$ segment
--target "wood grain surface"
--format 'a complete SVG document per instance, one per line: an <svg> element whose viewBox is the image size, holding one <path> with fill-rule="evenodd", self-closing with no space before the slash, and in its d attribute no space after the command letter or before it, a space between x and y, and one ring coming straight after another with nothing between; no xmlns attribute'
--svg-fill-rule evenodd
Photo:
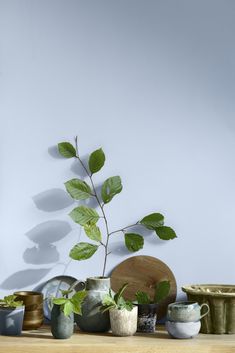
<svg viewBox="0 0 235 353"><path fill-rule="evenodd" d="M54 353L235 353L235 335L213 335L199 334L196 338L184 340L171 339L167 333L161 328L154 334L137 334L131 337L113 337L111 333L103 334L89 334L77 332L69 339L61 340L57 340L52 337L49 327L44 327L36 331L23 332L22 336L16 337L0 336L0 353Z"/></svg>
<svg viewBox="0 0 235 353"><path fill-rule="evenodd" d="M175 277L169 267L165 263L158 259L154 257L148 256L135 256L129 258L121 263L112 271L111 278L111 288L116 292L124 283L128 282L129 285L124 293L124 299L135 300L135 293L139 290L147 292L152 299L154 295L155 284L163 280L170 280L171 289L168 297L164 301L159 304L157 311L158 316L158 320L165 316L168 304L174 302L176 298L177 289Z"/></svg>

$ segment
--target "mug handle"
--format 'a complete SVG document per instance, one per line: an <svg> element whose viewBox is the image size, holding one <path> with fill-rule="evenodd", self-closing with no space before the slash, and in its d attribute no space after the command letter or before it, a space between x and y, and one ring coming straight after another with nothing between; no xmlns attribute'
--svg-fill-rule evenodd
<svg viewBox="0 0 235 353"><path fill-rule="evenodd" d="M200 306L201 310L203 306L206 307L207 307L207 311L205 313L200 316L200 319L204 317L209 313L210 309L209 305L205 303L204 303Z"/></svg>
<svg viewBox="0 0 235 353"><path fill-rule="evenodd" d="M76 280L69 288L69 290L73 290L78 284L80 284L82 288L78 291L80 291L84 290L86 287L86 281L78 280Z"/></svg>

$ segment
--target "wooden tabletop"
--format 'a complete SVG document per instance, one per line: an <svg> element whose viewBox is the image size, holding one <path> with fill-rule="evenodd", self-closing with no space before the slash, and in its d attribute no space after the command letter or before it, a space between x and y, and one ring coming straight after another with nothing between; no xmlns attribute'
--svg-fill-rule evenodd
<svg viewBox="0 0 235 353"><path fill-rule="evenodd" d="M138 333L134 336L130 337L114 337L111 333L103 334L93 334L77 332L69 339L63 340L54 339L52 336L48 327L44 327L36 331L24 331L21 336L17 337L4 336L0 336L0 353L90 353L178 353L235 353L235 335L215 335L199 334L196 338L183 340L171 339L162 327L154 334L142 334Z"/></svg>

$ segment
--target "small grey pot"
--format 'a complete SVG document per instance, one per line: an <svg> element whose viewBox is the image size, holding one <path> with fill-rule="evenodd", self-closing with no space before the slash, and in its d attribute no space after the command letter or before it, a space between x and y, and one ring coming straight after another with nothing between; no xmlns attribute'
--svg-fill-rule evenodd
<svg viewBox="0 0 235 353"><path fill-rule="evenodd" d="M68 316L65 316L63 312L61 310L60 305L54 304L52 309L51 316L51 331L54 338L59 339L67 339L71 337L74 331L74 315L73 313Z"/></svg>
<svg viewBox="0 0 235 353"><path fill-rule="evenodd" d="M131 310L133 311L129 311L125 309L120 310L116 309L112 309L108 312L110 312L110 316L111 328L113 335L118 336L131 336L135 334L137 330L137 319L138 309L136 306Z"/></svg>
<svg viewBox="0 0 235 353"><path fill-rule="evenodd" d="M20 335L22 331L23 322L25 307L21 306L16 308L4 307L0 307L0 335L4 335L15 336Z"/></svg>

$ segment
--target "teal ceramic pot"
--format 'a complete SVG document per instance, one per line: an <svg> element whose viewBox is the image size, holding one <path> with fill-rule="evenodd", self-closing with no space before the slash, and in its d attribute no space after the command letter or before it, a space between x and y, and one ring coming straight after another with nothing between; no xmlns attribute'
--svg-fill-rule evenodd
<svg viewBox="0 0 235 353"><path fill-rule="evenodd" d="M110 320L108 312L102 313L100 312L100 308L102 304L102 301L105 295L109 293L110 285L110 278L100 277L95 277L91 278L88 278L86 282L86 287L87 295L82 305L82 316L78 315L75 315L75 320L77 324L82 331L91 332L104 332L109 331L110 327Z"/></svg>
<svg viewBox="0 0 235 353"><path fill-rule="evenodd" d="M4 335L15 336L20 335L22 331L23 321L25 308L26 307L23 306L15 308L4 307L0 307L0 335Z"/></svg>
<svg viewBox="0 0 235 353"><path fill-rule="evenodd" d="M51 316L51 331L54 338L59 339L67 339L71 337L74 331L74 317L73 312L70 316L65 316L63 312L61 310L60 306L56 304L54 304L52 309Z"/></svg>

